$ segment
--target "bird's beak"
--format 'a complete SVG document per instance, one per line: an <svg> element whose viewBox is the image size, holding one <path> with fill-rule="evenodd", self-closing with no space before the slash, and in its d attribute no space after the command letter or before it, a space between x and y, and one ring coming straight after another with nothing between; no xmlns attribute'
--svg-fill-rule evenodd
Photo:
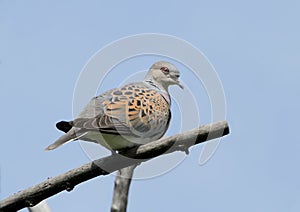
<svg viewBox="0 0 300 212"><path fill-rule="evenodd" d="M171 77L175 83L177 85L182 89L184 89L184 87L180 82L179 80L180 74L179 72L175 72L172 76L171 74Z"/></svg>
<svg viewBox="0 0 300 212"><path fill-rule="evenodd" d="M181 81L176 81L176 85L177 85L182 89L184 89L184 86L179 82Z"/></svg>

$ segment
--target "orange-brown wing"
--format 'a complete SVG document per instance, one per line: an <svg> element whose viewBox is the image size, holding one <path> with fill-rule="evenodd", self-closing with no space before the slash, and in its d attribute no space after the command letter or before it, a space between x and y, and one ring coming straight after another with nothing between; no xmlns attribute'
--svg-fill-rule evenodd
<svg viewBox="0 0 300 212"><path fill-rule="evenodd" d="M133 84L130 84L119 89L112 90L109 95L111 96L100 103L103 110L96 117L87 119L83 118L76 119L74 122L75 126L91 130L98 130L102 132L115 134L130 135L140 137L149 137L162 132L162 129L167 128L169 122L170 116L169 104L167 102L157 90L152 90L145 86ZM164 130L162 134L166 131Z"/></svg>

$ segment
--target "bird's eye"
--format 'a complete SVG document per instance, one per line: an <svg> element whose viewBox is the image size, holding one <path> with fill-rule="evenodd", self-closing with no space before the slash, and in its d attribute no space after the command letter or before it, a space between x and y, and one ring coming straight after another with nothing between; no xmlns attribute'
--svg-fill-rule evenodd
<svg viewBox="0 0 300 212"><path fill-rule="evenodd" d="M165 74L168 74L170 72L168 68L167 67L163 67L159 69Z"/></svg>

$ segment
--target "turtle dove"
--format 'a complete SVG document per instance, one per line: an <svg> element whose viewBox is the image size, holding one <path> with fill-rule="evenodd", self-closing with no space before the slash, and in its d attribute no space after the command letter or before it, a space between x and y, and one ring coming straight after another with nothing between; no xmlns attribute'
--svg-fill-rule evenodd
<svg viewBox="0 0 300 212"><path fill-rule="evenodd" d="M177 85L183 88L179 81L180 73L174 65L168 62L162 61L153 64L142 82L137 82L129 84L113 89L109 90L102 94L93 98L74 121L62 121L57 123L56 127L60 130L66 133L59 138L45 150L51 150L56 148L67 142L79 139L99 143L113 152L120 151L161 138L168 128L171 117L170 104L171 106L171 99L168 90L169 85Z"/></svg>

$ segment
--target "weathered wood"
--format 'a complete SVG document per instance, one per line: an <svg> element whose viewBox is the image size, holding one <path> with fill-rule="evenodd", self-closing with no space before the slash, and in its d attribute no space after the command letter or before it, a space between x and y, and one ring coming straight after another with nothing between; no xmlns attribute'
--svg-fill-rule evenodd
<svg viewBox="0 0 300 212"><path fill-rule="evenodd" d="M46 201L44 200L40 202L39 203L32 207L30 207L28 208L29 212L51 212L51 210Z"/></svg>
<svg viewBox="0 0 300 212"><path fill-rule="evenodd" d="M229 134L229 128L226 120L208 125L205 125L195 129L176 135L165 138L146 144L140 146L122 153L124 155L116 154L93 161L82 166L69 171L54 178L50 178L39 184L19 192L5 199L0 202L0 212L9 211L14 211L19 210L25 207L31 207L43 200L64 190L71 191L76 185L93 178L102 175L106 175L113 172L132 165L136 165L162 154L167 154L176 151L183 151L187 152L188 148L196 144L200 143Z"/></svg>
<svg viewBox="0 0 300 212"><path fill-rule="evenodd" d="M132 177L135 169L137 165L131 165L133 166L126 167L122 169L119 170L115 180L114 191L112 204L111 208L111 212L126 212L128 199L128 195L129 189L131 182Z"/></svg>

